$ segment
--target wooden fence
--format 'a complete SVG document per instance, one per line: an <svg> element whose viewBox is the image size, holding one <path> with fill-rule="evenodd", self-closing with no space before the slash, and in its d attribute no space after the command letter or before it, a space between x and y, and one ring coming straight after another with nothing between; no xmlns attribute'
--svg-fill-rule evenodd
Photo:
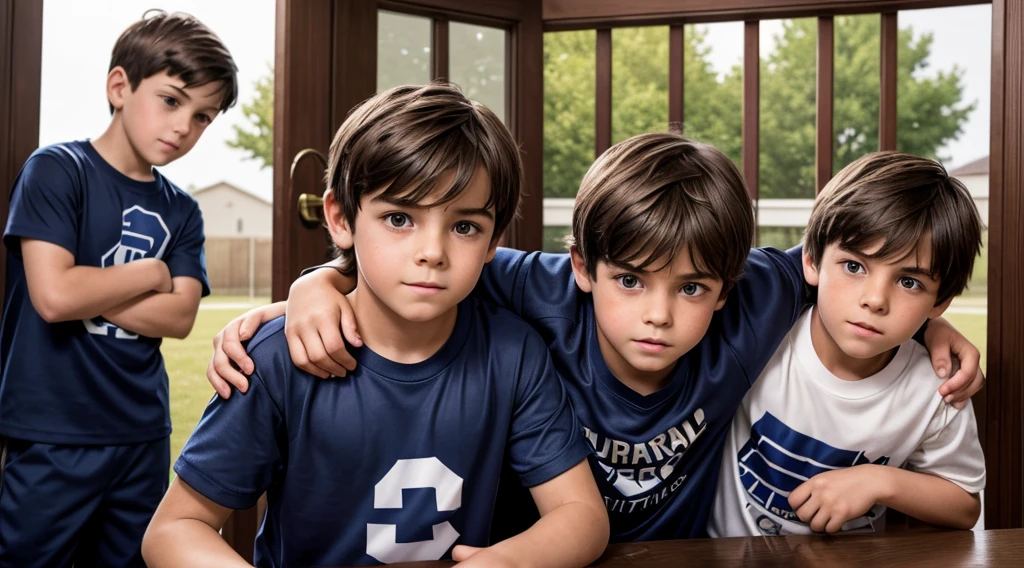
<svg viewBox="0 0 1024 568"><path fill-rule="evenodd" d="M251 237L208 237L205 243L205 250L207 273L212 293L218 295L270 296L272 280L272 242L271 238Z"/></svg>

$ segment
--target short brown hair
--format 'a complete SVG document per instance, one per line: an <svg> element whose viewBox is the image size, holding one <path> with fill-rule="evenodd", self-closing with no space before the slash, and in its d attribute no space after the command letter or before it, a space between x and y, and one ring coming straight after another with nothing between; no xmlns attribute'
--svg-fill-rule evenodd
<svg viewBox="0 0 1024 568"><path fill-rule="evenodd" d="M574 210L571 242L582 257L589 275L596 276L597 262L602 261L640 271L661 269L664 265L652 266L657 262L671 263L682 245L688 245L691 260L697 270L723 280L725 293L740 277L754 236L754 221L752 205L741 176L727 156L713 146L689 140L675 133L652 133L635 136L611 147L590 167L581 184Z"/></svg>
<svg viewBox="0 0 1024 568"><path fill-rule="evenodd" d="M351 112L337 132L330 147L325 180L353 231L362 196L383 189L382 197L415 205L435 191L444 175L454 175L450 184L433 204L442 205L457 199L467 187L477 167L482 166L486 170L490 184L490 195L485 207L495 209L495 225L492 243L496 241L517 213L522 190L523 173L519 150L508 130L490 109L465 97L457 86L445 83L434 83L427 85L399 86L383 92L362 103ZM344 271L351 273L355 268L354 256L343 249Z"/></svg>
<svg viewBox="0 0 1024 568"><path fill-rule="evenodd" d="M965 289L981 246L982 222L974 202L965 186L958 180L950 176L941 164L933 160L896 152L876 152L862 157L842 169L825 187L817 197L805 235L805 251L815 266L819 266L826 246L834 244L872 259L901 259L913 252L924 235L930 232L931 242L930 270L939 283L936 306L957 295ZM873 255L864 255L863 251L879 241L884 243Z"/></svg>
<svg viewBox="0 0 1024 568"><path fill-rule="evenodd" d="M181 78L187 89L220 81L223 97L219 109L222 113L235 104L238 94L237 67L231 55L218 36L195 17L181 12L168 13L158 10L150 10L139 20L128 27L117 40L113 49L109 70L119 66L125 70L132 91L136 90L143 79L165 70L168 75ZM112 104L109 110L114 111Z"/></svg>

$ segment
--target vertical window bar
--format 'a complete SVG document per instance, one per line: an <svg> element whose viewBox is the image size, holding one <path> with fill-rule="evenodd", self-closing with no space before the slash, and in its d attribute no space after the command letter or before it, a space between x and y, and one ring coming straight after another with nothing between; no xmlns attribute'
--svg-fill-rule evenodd
<svg viewBox="0 0 1024 568"><path fill-rule="evenodd" d="M596 156L600 156L611 144L612 108L612 33L611 29L597 29L596 34L596 81L595 148Z"/></svg>
<svg viewBox="0 0 1024 568"><path fill-rule="evenodd" d="M891 12L881 14L881 79L879 137L879 150L896 150L897 131L896 116L897 109L898 29L897 13Z"/></svg>
<svg viewBox="0 0 1024 568"><path fill-rule="evenodd" d="M743 173L752 201L758 198L759 136L759 21L746 21L745 27L743 82L743 125L742 129L743 145Z"/></svg>
<svg viewBox="0 0 1024 568"><path fill-rule="evenodd" d="M834 138L833 117L834 61L834 20L832 16L818 18L817 71L817 87L816 92L817 106L815 170L815 179L816 193L820 191L831 178L833 165L833 142Z"/></svg>
<svg viewBox="0 0 1024 568"><path fill-rule="evenodd" d="M449 24L448 20L440 19L433 20L431 72L433 79L438 79L449 80Z"/></svg>
<svg viewBox="0 0 1024 568"><path fill-rule="evenodd" d="M685 42L684 25L671 25L669 39L669 87L668 91L669 99L669 122L678 124L681 128L684 120L684 48Z"/></svg>

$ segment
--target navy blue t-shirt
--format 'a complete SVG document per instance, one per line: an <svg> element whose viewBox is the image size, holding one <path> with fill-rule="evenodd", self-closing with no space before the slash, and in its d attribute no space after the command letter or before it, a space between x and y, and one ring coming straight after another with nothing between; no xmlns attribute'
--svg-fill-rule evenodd
<svg viewBox="0 0 1024 568"><path fill-rule="evenodd" d="M681 358L667 386L644 397L618 381L607 366L599 348L592 296L576 287L568 254L527 253L500 248L493 261L486 266L474 295L510 308L539 330L551 352L558 374L562 377L591 450L590 463L610 516L612 542L706 537L706 525L713 503L722 454L733 416L748 389L797 318L806 299L799 249L784 253L776 249L751 250L743 278L730 292L724 307L714 315L707 333L697 346Z"/></svg>
<svg viewBox="0 0 1024 568"><path fill-rule="evenodd" d="M250 508L265 490L268 495L268 511L255 545L257 566L358 565L411 560L435 560L449 555L453 544L486 545L503 458L506 454L524 486L534 486L554 478L586 458L588 450L542 338L523 321L504 310L469 298L459 304L456 326L446 343L432 356L418 364L396 364L364 347L352 350L359 366L346 379L322 380L292 366L281 317L264 325L247 348L256 368L247 394L234 393L227 401L214 396L174 467L180 478L213 502L232 509Z"/></svg>
<svg viewBox="0 0 1024 568"><path fill-rule="evenodd" d="M201 281L204 295L209 293L203 251L203 223L197 202L154 170L155 180L146 183L128 178L105 161L87 140L39 148L24 165L14 185L4 240L7 250L6 287L0 336L0 435L50 444L126 444L150 441L167 436L171 430L168 402L168 381L160 350L161 339L140 336L100 319L47 323L35 310L30 300L21 250L22 237L51 242L71 252L78 266L108 267L143 258L160 258L167 264L172 277L188 276Z"/></svg>

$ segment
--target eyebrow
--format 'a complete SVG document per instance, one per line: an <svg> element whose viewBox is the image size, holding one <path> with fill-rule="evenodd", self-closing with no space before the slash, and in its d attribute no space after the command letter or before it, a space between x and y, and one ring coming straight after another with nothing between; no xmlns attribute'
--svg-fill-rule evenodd
<svg viewBox="0 0 1024 568"><path fill-rule="evenodd" d="M676 276L676 281L707 280L716 280L720 279L716 275L704 272L691 272L682 274ZM643 274L651 274L653 271L644 270L629 264L610 262L609 260L609 264L621 270Z"/></svg>
<svg viewBox="0 0 1024 568"><path fill-rule="evenodd" d="M166 86L179 94L183 98L187 101L191 101L192 97L182 88L176 85L167 83ZM214 106L210 106L205 108L201 109L202 111L209 112L217 113L219 109Z"/></svg>
<svg viewBox="0 0 1024 568"><path fill-rule="evenodd" d="M378 196L371 199L371 202L379 202L405 208L421 210L429 208L429 207L415 203L410 203L405 200L382 196ZM487 208L461 208L454 211L458 216L482 216L494 221L494 214Z"/></svg>
<svg viewBox="0 0 1024 568"><path fill-rule="evenodd" d="M907 275L921 276L933 280L935 279L934 273L927 267L913 266L908 265L899 267L898 269L900 273ZM863 259L870 259L871 257L860 251L849 249L839 246L839 249L847 253Z"/></svg>

